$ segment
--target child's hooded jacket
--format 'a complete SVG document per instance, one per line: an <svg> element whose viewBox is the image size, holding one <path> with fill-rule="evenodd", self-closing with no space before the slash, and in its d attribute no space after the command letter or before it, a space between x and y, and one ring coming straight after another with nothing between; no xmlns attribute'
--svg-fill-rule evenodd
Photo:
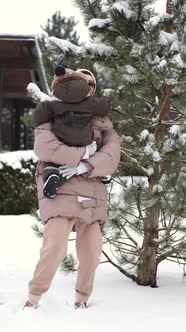
<svg viewBox="0 0 186 332"><path fill-rule="evenodd" d="M53 83L53 92L54 100L40 102L33 114L32 121L33 119L33 127L35 128L44 123L49 122L51 123L51 130L59 140L70 146L84 146L92 143L93 139L92 118L95 116L103 117L107 115L111 108L110 104L106 99L93 96L88 96L89 90L89 85L83 74L79 72L69 73L56 77Z"/></svg>

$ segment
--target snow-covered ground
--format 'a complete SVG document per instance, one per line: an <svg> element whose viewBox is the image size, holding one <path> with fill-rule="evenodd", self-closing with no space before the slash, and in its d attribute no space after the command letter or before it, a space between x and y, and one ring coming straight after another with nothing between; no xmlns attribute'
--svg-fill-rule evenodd
<svg viewBox="0 0 186 332"><path fill-rule="evenodd" d="M160 266L158 279L159 288L154 289L147 287L138 286L123 275L110 265L105 264L99 265L96 276L94 291L89 302L89 308L86 310L75 310L73 306L74 288L76 275L65 276L58 272L48 293L43 296L40 307L36 310L29 309L21 310L26 299L27 289L27 285L32 275L35 264L39 256L39 250L42 240L35 236L31 227L35 219L28 215L22 215L20 216L0 216L0 331L23 331L31 332L43 331L80 332L89 332L96 331L101 332L120 331L129 332L144 331L142 332L166 331L171 332L177 330L186 328L186 282L183 278L182 268L177 265L168 262L164 263Z"/></svg>

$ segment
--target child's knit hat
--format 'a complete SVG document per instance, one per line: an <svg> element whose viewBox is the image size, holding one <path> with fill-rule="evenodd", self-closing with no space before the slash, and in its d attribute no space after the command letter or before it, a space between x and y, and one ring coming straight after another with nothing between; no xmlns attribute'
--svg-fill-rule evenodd
<svg viewBox="0 0 186 332"><path fill-rule="evenodd" d="M90 70L86 69L78 69L77 68L76 73L79 72L77 73L82 73L86 75L87 74L91 75L92 79L94 83L94 92L92 93L95 93L96 89L96 80L94 75Z"/></svg>
<svg viewBox="0 0 186 332"><path fill-rule="evenodd" d="M77 72L70 69L63 65L57 65L55 69L55 73L51 86L53 91L54 89L59 82L67 78L74 77L78 77L83 79L88 83L86 79L86 76L81 72Z"/></svg>

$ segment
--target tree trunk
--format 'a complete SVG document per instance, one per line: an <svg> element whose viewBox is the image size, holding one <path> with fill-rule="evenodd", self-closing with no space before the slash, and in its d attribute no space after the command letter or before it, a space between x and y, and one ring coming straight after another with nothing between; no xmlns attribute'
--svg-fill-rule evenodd
<svg viewBox="0 0 186 332"><path fill-rule="evenodd" d="M157 202L155 205L149 208L147 211L146 217L144 221L144 236L142 249L139 257L137 269L137 282L139 285L155 287L157 286L157 256L158 244L153 240L158 238L158 231L157 231L159 220L160 208ZM157 183L155 177L149 184L149 196L155 199L154 195L152 193L153 184Z"/></svg>
<svg viewBox="0 0 186 332"><path fill-rule="evenodd" d="M155 287L157 286L157 258L158 244L153 240L158 238L158 233L159 217L161 208L158 203L156 203L147 210L146 217L144 223L144 233L143 246L139 257L137 269L137 283L140 285ZM172 93L172 86L164 83L162 94L163 96L158 108L159 118L160 119L155 131L155 139L157 150L161 145L162 141L167 133L168 130L166 122L169 121L170 113L170 106L169 99ZM163 168L163 164L155 163L154 166L154 173L150 179L149 177L149 197L155 200L156 196L152 191L154 185L157 184L161 175L160 173ZM165 31L169 33L173 33L173 22L171 16L165 23ZM171 0L167 0L166 7L166 12L171 15Z"/></svg>

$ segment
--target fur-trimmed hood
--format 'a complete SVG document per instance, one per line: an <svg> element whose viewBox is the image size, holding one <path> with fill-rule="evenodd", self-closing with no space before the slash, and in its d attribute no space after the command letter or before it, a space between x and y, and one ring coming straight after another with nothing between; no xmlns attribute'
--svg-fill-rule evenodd
<svg viewBox="0 0 186 332"><path fill-rule="evenodd" d="M84 74L80 72L75 72L71 73L67 73L64 75L55 77L52 83L53 95L64 102L69 103L75 103L80 102L85 99L88 95L89 91L89 86Z"/></svg>

